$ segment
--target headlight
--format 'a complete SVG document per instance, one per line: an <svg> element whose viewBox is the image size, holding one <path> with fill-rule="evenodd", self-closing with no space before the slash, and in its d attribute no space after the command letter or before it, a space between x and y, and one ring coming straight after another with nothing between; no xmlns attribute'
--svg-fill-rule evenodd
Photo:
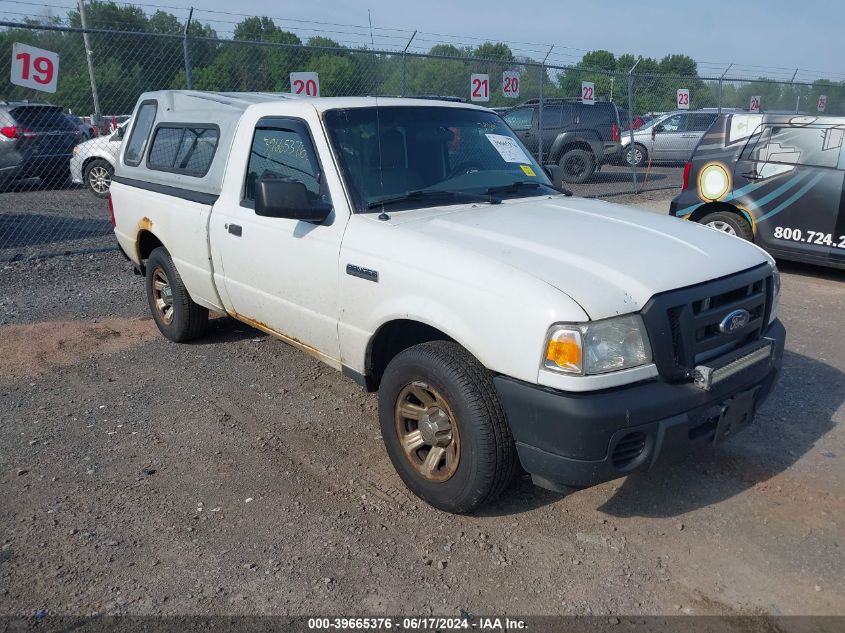
<svg viewBox="0 0 845 633"><path fill-rule="evenodd" d="M543 364L546 369L572 374L598 374L621 370L649 363L652 358L650 345L646 331L640 315L634 314L581 324L554 325L550 330L547 339Z"/></svg>
<svg viewBox="0 0 845 633"><path fill-rule="evenodd" d="M776 266L773 266L773 290L772 307L770 315L769 323L772 323L776 319L779 305L779 296L781 289L781 279L779 271Z"/></svg>

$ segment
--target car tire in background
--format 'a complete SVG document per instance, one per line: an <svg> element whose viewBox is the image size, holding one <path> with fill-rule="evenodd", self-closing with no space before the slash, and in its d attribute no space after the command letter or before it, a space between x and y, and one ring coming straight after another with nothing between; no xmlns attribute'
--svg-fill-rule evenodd
<svg viewBox="0 0 845 633"><path fill-rule="evenodd" d="M467 513L496 498L512 480L517 462L514 442L489 371L461 346L451 341L434 341L417 345L400 352L387 366L379 388L379 417L382 436L388 454L399 476L412 492L429 504L441 510L454 513Z"/></svg>
<svg viewBox="0 0 845 633"><path fill-rule="evenodd" d="M85 164L83 171L83 178L86 185L93 194L98 197L105 198L108 194L111 182L114 172L114 167L107 161L100 158L91 160Z"/></svg>
<svg viewBox="0 0 845 633"><path fill-rule="evenodd" d="M644 164L648 159L648 152L646 148L639 144L635 144L633 151L628 147L625 148L624 153L624 159L623 157L624 164L631 166L638 167ZM633 155L633 161L632 158L632 153Z"/></svg>
<svg viewBox="0 0 845 633"><path fill-rule="evenodd" d="M566 183L579 184L588 181L595 171L596 162L594 156L588 151L581 149L572 149L565 152L561 157L559 161L560 175L562 182Z"/></svg>
<svg viewBox="0 0 845 633"><path fill-rule="evenodd" d="M747 220L737 213L726 211L719 211L705 215L698 220L699 223L713 229L743 238L748 241L754 241L753 232L751 225Z"/></svg>
<svg viewBox="0 0 845 633"><path fill-rule="evenodd" d="M207 309L193 302L167 250L163 247L158 247L152 251L146 263L145 284L149 308L157 327L164 336L174 342L186 342L202 335L206 330L209 314Z"/></svg>

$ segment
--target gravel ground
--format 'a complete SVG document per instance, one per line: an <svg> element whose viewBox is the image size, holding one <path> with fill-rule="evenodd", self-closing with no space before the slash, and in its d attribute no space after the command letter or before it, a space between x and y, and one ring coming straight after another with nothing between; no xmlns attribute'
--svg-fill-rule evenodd
<svg viewBox="0 0 845 633"><path fill-rule="evenodd" d="M752 427L720 448L676 455L656 469L564 496L541 490L520 478L494 505L471 517L438 513L409 495L392 469L379 437L375 397L302 353L229 318L214 319L209 337L190 345L171 344L159 336L147 314L141 282L115 252L0 264L0 595L0 614L250 614L545 614L845 614L845 566L842 549L845 530L845 340L840 333L845 302L843 274L784 264L781 314L789 332L783 379Z"/></svg>

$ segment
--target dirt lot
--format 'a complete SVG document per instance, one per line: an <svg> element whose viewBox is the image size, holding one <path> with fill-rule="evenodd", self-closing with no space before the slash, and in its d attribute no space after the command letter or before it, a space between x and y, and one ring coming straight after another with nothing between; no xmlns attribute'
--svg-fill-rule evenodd
<svg viewBox="0 0 845 633"><path fill-rule="evenodd" d="M785 264L781 314L789 332L783 379L753 427L719 449L678 455L655 470L561 497L518 480L499 502L476 516L452 516L434 511L407 494L384 453L376 419L376 398L302 353L228 318L215 319L209 337L193 345L175 345L161 338L147 317L141 283L116 252L0 265L0 613L273 614L558 614L845 614L845 373L845 275Z"/></svg>

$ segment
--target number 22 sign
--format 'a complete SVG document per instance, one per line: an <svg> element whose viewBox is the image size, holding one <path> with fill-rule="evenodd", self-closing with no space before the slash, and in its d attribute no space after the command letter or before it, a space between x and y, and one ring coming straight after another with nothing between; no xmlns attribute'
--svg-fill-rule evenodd
<svg viewBox="0 0 845 633"><path fill-rule="evenodd" d="M320 97L318 72L292 72L290 75L291 93L297 95L302 95L316 97Z"/></svg>
<svg viewBox="0 0 845 633"><path fill-rule="evenodd" d="M582 81L581 94L582 102L589 105L595 104L594 83L592 82Z"/></svg>
<svg viewBox="0 0 845 633"><path fill-rule="evenodd" d="M13 43L12 51L11 75L10 80L12 84L51 93L56 93L59 64L59 55L53 52L19 43Z"/></svg>

